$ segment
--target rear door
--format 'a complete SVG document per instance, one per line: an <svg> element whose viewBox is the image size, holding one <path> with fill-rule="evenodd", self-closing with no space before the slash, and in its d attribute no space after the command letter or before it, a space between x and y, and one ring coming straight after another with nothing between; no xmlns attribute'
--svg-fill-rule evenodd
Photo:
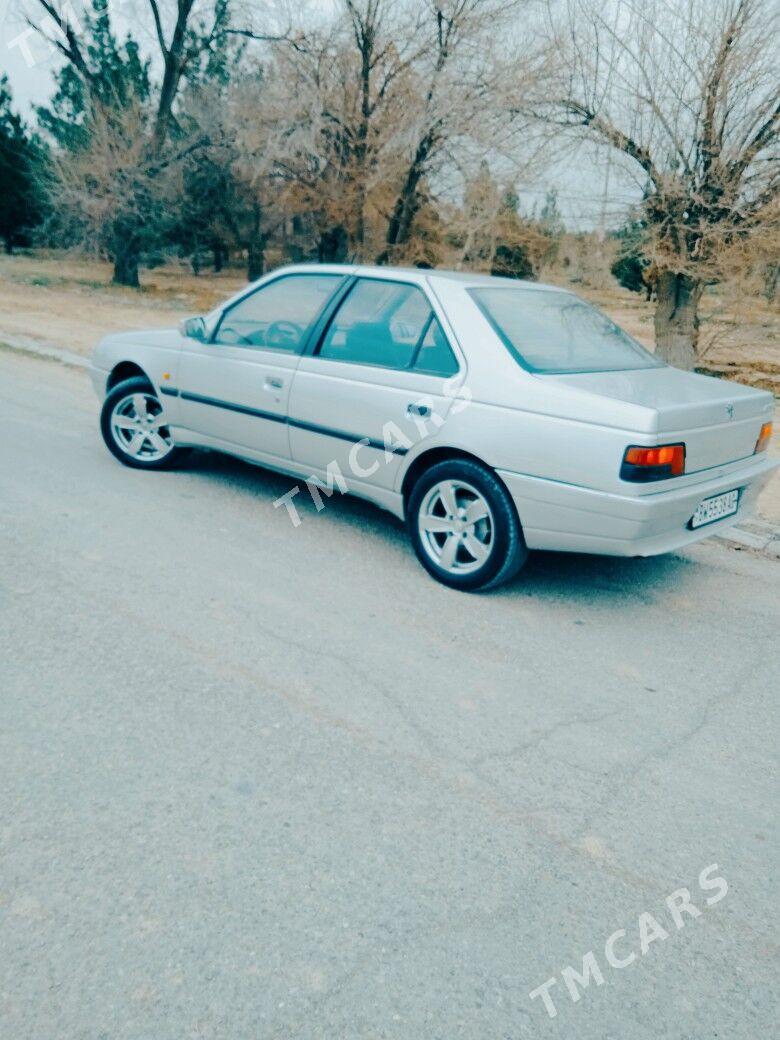
<svg viewBox="0 0 780 1040"><path fill-rule="evenodd" d="M321 477L336 463L347 485L365 483L393 490L403 455L438 427L434 417L444 420L453 398L446 391L462 369L427 296L420 286L397 279L357 278L312 346L312 353L302 357L296 371L289 400L290 441L293 460L305 466Z"/></svg>
<svg viewBox="0 0 780 1040"><path fill-rule="evenodd" d="M209 438L248 448L276 460L290 460L290 450L287 423L287 407L292 378L310 330L330 297L344 278L340 274L300 274L281 275L245 297L224 312L209 343L187 340L183 348L178 373L181 425Z"/></svg>

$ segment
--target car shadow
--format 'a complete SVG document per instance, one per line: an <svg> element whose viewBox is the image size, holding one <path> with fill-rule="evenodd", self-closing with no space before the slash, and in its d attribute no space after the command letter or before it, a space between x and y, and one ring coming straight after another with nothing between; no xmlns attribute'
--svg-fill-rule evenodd
<svg viewBox="0 0 780 1040"><path fill-rule="evenodd" d="M680 583L686 580L695 561L673 554L650 557L617 557L567 552L533 551L519 577L506 587L506 592L521 591L527 595L542 595L549 599L578 597L589 600L597 592L602 601L605 594L650 603L673 587L679 589Z"/></svg>
<svg viewBox="0 0 780 1040"><path fill-rule="evenodd" d="M618 600L650 603L672 588L681 592L680 584L700 565L693 559L672 553L651 557L616 557L577 553L533 550L520 574L511 582L486 594L494 598L530 597L547 600L591 600L596 593L602 603L605 596ZM379 539L408 556L411 552L403 521L362 498L336 493L330 499L324 498L325 508L319 515L310 495L303 492L295 497L295 504L303 523L326 517L330 522L352 527ZM287 475L277 473L216 451L196 450L180 468L208 480L225 481L270 504L304 481ZM420 568L420 579L426 578Z"/></svg>
<svg viewBox="0 0 780 1040"><path fill-rule="evenodd" d="M303 521L326 517L385 538L391 542L397 541L406 548L407 544L403 521L370 502L353 495L342 495L337 491L329 498L323 489L322 498L325 508L318 512L311 496L306 492L304 479L282 474L217 451L197 449L178 468L208 479L226 480L235 488L239 488L272 504L298 485L302 492L294 498L294 504ZM282 516L285 508L280 506Z"/></svg>

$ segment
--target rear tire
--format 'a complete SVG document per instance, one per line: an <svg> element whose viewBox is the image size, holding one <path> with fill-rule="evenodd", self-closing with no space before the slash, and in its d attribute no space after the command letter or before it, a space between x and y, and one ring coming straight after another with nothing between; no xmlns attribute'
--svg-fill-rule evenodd
<svg viewBox="0 0 780 1040"><path fill-rule="evenodd" d="M138 376L120 382L110 390L105 399L101 412L100 421L101 432L107 448L120 462L132 468L151 470L167 469L175 465L187 451L174 445L171 430L164 421L164 408L153 387L145 377Z"/></svg>
<svg viewBox="0 0 780 1040"><path fill-rule="evenodd" d="M407 502L407 529L418 559L432 576L449 587L464 591L484 590L496 587L514 577L526 561L528 553L515 507L509 493L493 471L479 463L464 459L452 459L435 465L421 475L414 486Z"/></svg>

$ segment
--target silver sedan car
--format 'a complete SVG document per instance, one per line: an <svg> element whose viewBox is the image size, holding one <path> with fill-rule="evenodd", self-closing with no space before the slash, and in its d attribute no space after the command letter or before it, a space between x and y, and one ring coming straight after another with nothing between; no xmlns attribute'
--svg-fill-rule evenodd
<svg viewBox="0 0 780 1040"><path fill-rule="evenodd" d="M571 293L558 288L459 272L334 265L302 265L275 270L206 316L186 320L179 329L111 334L97 346L92 363L93 382L102 401L101 428L107 447L123 464L144 469L168 468L190 447L214 448L301 479L276 505L299 524L299 495L311 496L319 510L336 491L361 495L405 520L416 555L431 575L455 589L474 590L494 586L515 576L532 548L642 557L674 550L727 527L748 512L775 465L765 451L771 435L772 396L766 392L674 369L655 358L606 317Z"/></svg>

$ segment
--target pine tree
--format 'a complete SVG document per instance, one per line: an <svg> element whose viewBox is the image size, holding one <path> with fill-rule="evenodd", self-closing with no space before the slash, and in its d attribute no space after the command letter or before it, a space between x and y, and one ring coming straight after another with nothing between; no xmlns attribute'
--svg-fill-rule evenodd
<svg viewBox="0 0 780 1040"><path fill-rule="evenodd" d="M107 0L92 0L92 10L83 14L84 53L90 70L89 88L83 76L72 63L63 64L56 77L56 91L48 107L38 107L38 120L41 127L48 132L60 147L71 151L89 147L89 122L91 106L98 103L105 112L119 112L130 104L148 105L150 94L149 63L141 58L138 45L129 33L122 45L118 42L112 28Z"/></svg>
<svg viewBox="0 0 780 1040"><path fill-rule="evenodd" d="M22 119L12 108L12 97L7 78L3 76L0 80L0 236L3 240L6 253L11 254L15 245L25 240L26 233L39 222L42 209L37 175L43 160L42 149L39 141L29 133Z"/></svg>

